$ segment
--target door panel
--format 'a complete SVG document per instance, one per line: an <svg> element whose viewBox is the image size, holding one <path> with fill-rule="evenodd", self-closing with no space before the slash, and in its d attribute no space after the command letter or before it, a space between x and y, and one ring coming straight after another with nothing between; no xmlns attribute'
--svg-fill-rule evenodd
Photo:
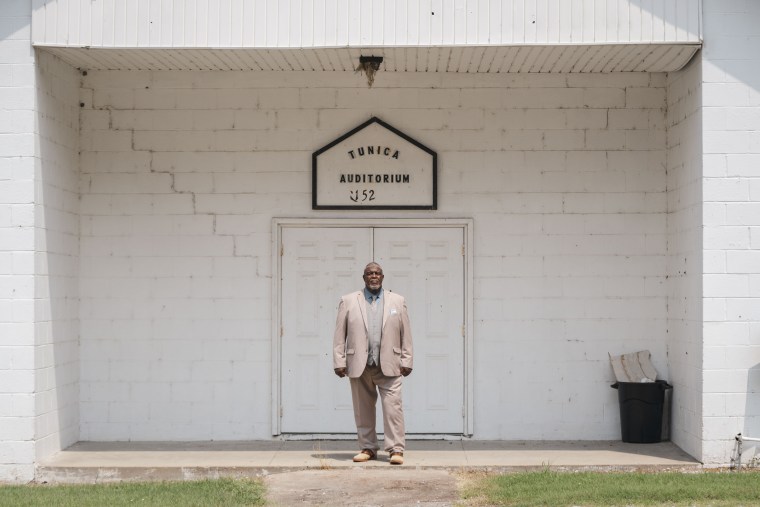
<svg viewBox="0 0 760 507"><path fill-rule="evenodd" d="M463 433L464 371L464 340L462 331L464 323L464 259L462 254L463 234L462 228L376 228L374 232L375 260L384 268L384 287L405 296L409 310L414 342L414 369L412 374L404 380L404 405L407 433Z"/></svg>
<svg viewBox="0 0 760 507"><path fill-rule="evenodd" d="M349 433L355 431L350 391L347 379L340 379L334 375L332 367L332 340L339 297L364 285L360 276L371 255L371 230L367 228L284 228L282 235L283 246L282 267L282 358L281 373L282 412L281 431L288 433Z"/></svg>
<svg viewBox="0 0 760 507"><path fill-rule="evenodd" d="M405 296L409 307L414 343L414 371L404 382L404 405L407 433L463 433L464 365L464 259L462 255L463 233L462 228L283 228L282 289L282 362L281 373L282 410L281 429L283 433L356 433L348 379L338 379L332 372L332 339L339 296L363 288L361 276L365 264L374 258L384 269L384 287ZM381 411L378 403L378 432L382 431Z"/></svg>

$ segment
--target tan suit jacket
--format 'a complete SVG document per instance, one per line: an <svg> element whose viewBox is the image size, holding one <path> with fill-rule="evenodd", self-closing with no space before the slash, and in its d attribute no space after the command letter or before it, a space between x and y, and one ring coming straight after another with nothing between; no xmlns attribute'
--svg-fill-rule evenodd
<svg viewBox="0 0 760 507"><path fill-rule="evenodd" d="M339 306L333 344L333 360L334 368L347 368L347 373L350 378L359 378L367 365L369 340L366 301L363 291L357 291L342 297ZM384 289L383 294L384 307L380 353L380 364L383 374L387 376L399 376L401 367L413 368L413 351L411 329L407 308L404 297Z"/></svg>

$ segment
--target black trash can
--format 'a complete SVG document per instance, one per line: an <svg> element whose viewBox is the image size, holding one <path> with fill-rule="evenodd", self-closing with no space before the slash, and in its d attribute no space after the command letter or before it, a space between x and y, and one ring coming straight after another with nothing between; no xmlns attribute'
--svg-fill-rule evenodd
<svg viewBox="0 0 760 507"><path fill-rule="evenodd" d="M622 441L630 443L657 443L662 440L663 428L663 415L665 404L665 391L673 388L666 381L658 380L658 381L645 383L617 382L611 386L618 390Z"/></svg>

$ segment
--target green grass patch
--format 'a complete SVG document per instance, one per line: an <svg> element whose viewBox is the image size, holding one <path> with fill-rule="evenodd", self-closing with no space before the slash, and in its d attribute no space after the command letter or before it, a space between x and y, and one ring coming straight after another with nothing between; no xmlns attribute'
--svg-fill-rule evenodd
<svg viewBox="0 0 760 507"><path fill-rule="evenodd" d="M701 507L746 506L760 506L760 474L754 473L595 473L585 472L579 473L543 471L524 473L471 477L463 491L463 496L469 505L512 506L550 506L554 507L571 506L697 506Z"/></svg>
<svg viewBox="0 0 760 507"><path fill-rule="evenodd" d="M182 482L160 482L81 485L48 485L0 486L0 506L29 507L45 506L66 507L169 506L195 507L212 506L260 506L265 504L264 487L260 481L244 479L219 479Z"/></svg>

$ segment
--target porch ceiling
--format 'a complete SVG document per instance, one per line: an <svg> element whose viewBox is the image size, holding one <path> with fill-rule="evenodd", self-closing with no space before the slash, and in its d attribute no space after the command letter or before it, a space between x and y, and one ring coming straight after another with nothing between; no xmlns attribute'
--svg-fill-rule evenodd
<svg viewBox="0 0 760 507"><path fill-rule="evenodd" d="M383 71L489 73L569 73L620 72L665 72L678 70L685 65L700 48L699 44L680 44L528 45L518 46L396 47L357 47L297 49L287 48L221 48L217 49L177 48L97 48L37 46L42 50L52 53L81 70L195 70L354 71L360 55L384 56Z"/></svg>

